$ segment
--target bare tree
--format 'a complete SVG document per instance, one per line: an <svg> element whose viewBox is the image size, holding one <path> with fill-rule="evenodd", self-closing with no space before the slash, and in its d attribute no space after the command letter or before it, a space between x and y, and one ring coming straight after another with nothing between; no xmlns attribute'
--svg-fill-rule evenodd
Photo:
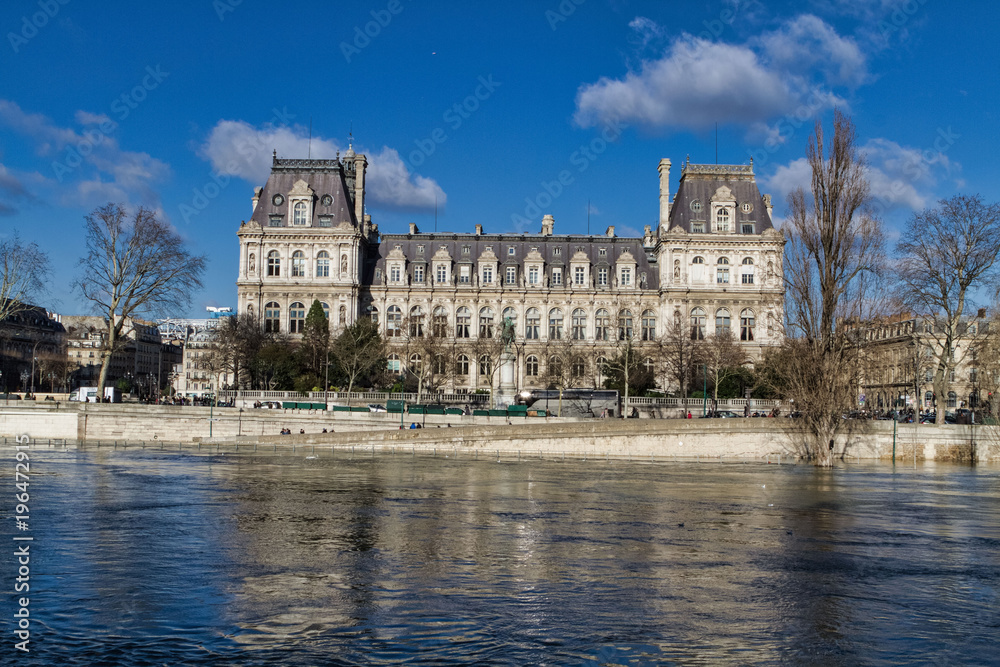
<svg viewBox="0 0 1000 667"><path fill-rule="evenodd" d="M831 465L834 453L829 445L846 426L842 414L854 405L857 383L848 376L857 372L856 353L859 342L850 336L842 324L851 318L861 321L868 319L872 308L871 291L884 264L884 238L881 222L869 212L870 190L863 157L858 153L854 124L838 110L834 117L834 131L831 145L825 145L822 123L818 122L807 149L807 159L811 169L811 199L800 188L788 196L790 215L785 227L787 236L785 274L789 339L781 355L784 363L774 370L784 376L780 385L801 412L807 432L801 454L820 465Z"/></svg>
<svg viewBox="0 0 1000 667"><path fill-rule="evenodd" d="M985 309L976 310L974 297L979 289L997 289L997 256L1000 252L1000 204L985 204L978 195L953 197L940 202L939 208L925 210L914 215L902 240L896 245L899 254L898 273L903 303L911 309L924 324L921 335L929 341L934 361L933 387L938 400L936 424L945 424L944 397L948 394L950 374L968 353L979 329L977 323L985 317Z"/></svg>
<svg viewBox="0 0 1000 667"><path fill-rule="evenodd" d="M343 329L333 340L331 346L331 353L338 363L341 371L348 379L348 393L352 392L356 383L367 376L382 372L386 369L386 344L379 331L376 323L367 318L360 318Z"/></svg>
<svg viewBox="0 0 1000 667"><path fill-rule="evenodd" d="M424 390L436 392L449 378L447 359L449 340L439 328L425 328L422 315L416 315L403 321L403 342L401 348L405 357L402 361L402 368L411 375L417 383L417 402L421 403Z"/></svg>
<svg viewBox="0 0 1000 667"><path fill-rule="evenodd" d="M31 301L43 292L49 269L48 256L34 243L24 243L15 231L11 236L0 240L0 321L4 321L11 316L28 308Z"/></svg>
<svg viewBox="0 0 1000 667"><path fill-rule="evenodd" d="M192 256L185 247L183 239L151 210L140 207L130 216L122 205L109 203L86 216L86 255L80 260L81 274L74 284L108 320L108 337L102 353L102 364L98 384L99 396L103 394L112 355L127 321L140 314L152 315L179 309L188 303L192 292L201 287L201 278L206 262L205 256Z"/></svg>
<svg viewBox="0 0 1000 667"><path fill-rule="evenodd" d="M690 391L690 385L695 375L697 352L697 342L692 339L690 328L686 324L679 310L675 311L666 324L660 350L661 357L666 369L668 379L676 384L680 398L688 398Z"/></svg>
<svg viewBox="0 0 1000 667"><path fill-rule="evenodd" d="M748 360L745 352L727 328L713 334L698 346L698 357L705 366L708 378L713 382L713 405L717 405L719 386L729 378L737 376L743 366Z"/></svg>

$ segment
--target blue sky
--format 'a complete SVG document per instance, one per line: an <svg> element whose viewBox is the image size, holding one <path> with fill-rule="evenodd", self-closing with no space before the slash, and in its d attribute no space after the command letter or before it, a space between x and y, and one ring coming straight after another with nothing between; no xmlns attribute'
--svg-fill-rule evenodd
<svg viewBox="0 0 1000 667"><path fill-rule="evenodd" d="M285 157L305 157L312 123L312 157L330 157L346 147L352 127L355 149L369 155L368 210L383 232L399 232L415 221L423 231L438 230L538 231L543 213L555 215L557 233L586 233L597 233L614 224L619 235L636 234L658 220L658 160L671 157L673 192L684 161L715 163L717 122L719 163L747 163L752 155L762 191L773 193L779 223L788 191L809 180L802 155L816 118L829 123L835 105L852 115L868 160L876 204L896 239L911 214L957 192L999 200L996 120L998 55L994 6L971 2L818 0L807 2L569 0L452 3L400 0L275 5L255 0L206 0L171 3L86 3L81 0L7 0L0 9L0 229L40 243L53 260L48 308L66 314L89 312L70 287L84 246L83 215L110 200L157 208L209 263L204 286L183 315L204 316L206 306L235 305L239 222L249 217L252 190L266 179L272 149Z"/></svg>

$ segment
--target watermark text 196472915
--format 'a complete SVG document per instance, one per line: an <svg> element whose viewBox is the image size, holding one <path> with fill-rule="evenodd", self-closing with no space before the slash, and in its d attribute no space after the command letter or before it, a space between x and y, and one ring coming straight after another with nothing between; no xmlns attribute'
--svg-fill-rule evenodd
<svg viewBox="0 0 1000 667"><path fill-rule="evenodd" d="M13 538L17 569L13 589L15 593L22 596L15 599L16 605L14 634L17 639L15 647L18 651L29 652L30 625L29 599L26 594L30 591L30 543L34 538L28 534L30 515L29 506L30 456L28 451L30 440L28 435L21 435L16 438L15 453L15 510L14 517L16 532Z"/></svg>

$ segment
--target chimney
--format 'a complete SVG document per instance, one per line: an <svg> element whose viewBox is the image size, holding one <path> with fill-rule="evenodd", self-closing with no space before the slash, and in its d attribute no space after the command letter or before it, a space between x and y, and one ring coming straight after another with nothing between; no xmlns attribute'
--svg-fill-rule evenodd
<svg viewBox="0 0 1000 667"><path fill-rule="evenodd" d="M671 205L670 202L669 187L671 160L667 158L660 160L658 168L660 179L660 191L659 198L660 206L659 223L661 229L666 229L669 223L669 217Z"/></svg>
<svg viewBox="0 0 1000 667"><path fill-rule="evenodd" d="M762 197L763 203L766 209L768 216L773 219L773 213L772 215L773 208L770 194L764 194Z"/></svg>
<svg viewBox="0 0 1000 667"><path fill-rule="evenodd" d="M615 236L615 227L613 226L609 226L606 230L606 236L610 238L614 238Z"/></svg>
<svg viewBox="0 0 1000 667"><path fill-rule="evenodd" d="M359 154L354 157L356 174L355 181L355 217L360 225L364 219L365 175L367 164L368 164L365 155Z"/></svg>
<svg viewBox="0 0 1000 667"><path fill-rule="evenodd" d="M553 235L554 223L554 216L550 214L544 215L542 220L541 235L545 236L549 236Z"/></svg>
<svg viewBox="0 0 1000 667"><path fill-rule="evenodd" d="M417 227L416 223L409 223L409 233L410 235L414 235L419 233L419 229Z"/></svg>
<svg viewBox="0 0 1000 667"><path fill-rule="evenodd" d="M475 236L479 236L483 234L483 228L482 224L476 224L475 227Z"/></svg>
<svg viewBox="0 0 1000 667"><path fill-rule="evenodd" d="M251 216L255 210L263 191L263 188L259 187L254 189L254 195L252 199L252 207Z"/></svg>
<svg viewBox="0 0 1000 667"><path fill-rule="evenodd" d="M643 245L647 247L654 245L652 230L650 225L646 225L644 228L643 241Z"/></svg>

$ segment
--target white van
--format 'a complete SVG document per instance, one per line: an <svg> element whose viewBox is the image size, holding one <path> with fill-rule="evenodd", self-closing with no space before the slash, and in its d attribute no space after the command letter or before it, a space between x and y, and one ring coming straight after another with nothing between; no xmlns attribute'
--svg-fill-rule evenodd
<svg viewBox="0 0 1000 667"><path fill-rule="evenodd" d="M79 387L70 394L69 401L90 402L97 402L98 391L98 387Z"/></svg>

